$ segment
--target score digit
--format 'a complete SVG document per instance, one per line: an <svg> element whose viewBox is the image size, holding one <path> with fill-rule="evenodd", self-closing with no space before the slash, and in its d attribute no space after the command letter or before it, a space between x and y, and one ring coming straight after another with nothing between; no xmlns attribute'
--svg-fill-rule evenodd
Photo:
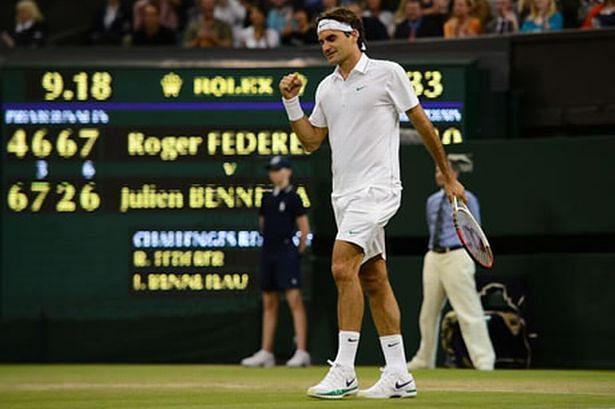
<svg viewBox="0 0 615 409"><path fill-rule="evenodd" d="M20 212L24 210L28 205L29 201L27 196L22 190L23 183L17 183L10 187L8 194L8 205L9 209L15 212Z"/></svg>
<svg viewBox="0 0 615 409"><path fill-rule="evenodd" d="M46 92L45 97L45 101L52 101L56 99L61 96L64 89L64 82L62 76L59 72L47 72L43 75L41 83Z"/></svg>
<svg viewBox="0 0 615 409"><path fill-rule="evenodd" d="M93 74L92 81L91 94L94 99L101 101L109 99L112 93L112 89L111 85L112 79L111 75L107 72L97 72Z"/></svg>

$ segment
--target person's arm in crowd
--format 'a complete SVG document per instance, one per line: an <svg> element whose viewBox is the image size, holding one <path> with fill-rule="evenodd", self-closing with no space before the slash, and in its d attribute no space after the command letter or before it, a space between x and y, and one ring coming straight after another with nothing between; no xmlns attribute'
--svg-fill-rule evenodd
<svg viewBox="0 0 615 409"><path fill-rule="evenodd" d="M8 32L4 31L3 31L0 36L0 37L5 45L10 48L14 48L15 46L15 42L14 40Z"/></svg>
<svg viewBox="0 0 615 409"><path fill-rule="evenodd" d="M195 23L197 22L191 22L188 26L185 31L184 38L184 46L189 48L193 48L197 46L198 42L198 24Z"/></svg>
<svg viewBox="0 0 615 409"><path fill-rule="evenodd" d="M224 22L223 25L219 32L214 34L212 37L212 41L215 46L220 47L229 48L227 47L232 47L233 43L233 39L232 32L231 28Z"/></svg>
<svg viewBox="0 0 615 409"><path fill-rule="evenodd" d="M551 31L562 30L563 28L563 18L561 13L557 12L549 18L549 30Z"/></svg>

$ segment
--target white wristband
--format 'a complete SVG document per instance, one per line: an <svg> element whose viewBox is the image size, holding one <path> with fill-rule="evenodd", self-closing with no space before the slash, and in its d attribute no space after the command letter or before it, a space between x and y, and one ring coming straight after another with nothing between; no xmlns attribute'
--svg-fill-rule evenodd
<svg viewBox="0 0 615 409"><path fill-rule="evenodd" d="M304 113L300 104L298 95L288 100L282 97L282 101L290 121L296 121L304 117Z"/></svg>

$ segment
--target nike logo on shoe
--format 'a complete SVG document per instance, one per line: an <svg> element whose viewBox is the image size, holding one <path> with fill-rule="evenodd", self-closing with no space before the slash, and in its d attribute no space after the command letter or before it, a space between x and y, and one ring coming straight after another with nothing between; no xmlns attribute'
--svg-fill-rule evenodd
<svg viewBox="0 0 615 409"><path fill-rule="evenodd" d="M387 347L391 348L396 346L400 344L400 342L396 342L392 344L387 344Z"/></svg>
<svg viewBox="0 0 615 409"><path fill-rule="evenodd" d="M356 378L354 378L350 380L346 380L346 387L350 387L350 385L351 385L355 382Z"/></svg>
<svg viewBox="0 0 615 409"><path fill-rule="evenodd" d="M413 382L413 379L410 380L404 383L400 384L398 381L395 383L395 387L396 389L400 389L408 385Z"/></svg>

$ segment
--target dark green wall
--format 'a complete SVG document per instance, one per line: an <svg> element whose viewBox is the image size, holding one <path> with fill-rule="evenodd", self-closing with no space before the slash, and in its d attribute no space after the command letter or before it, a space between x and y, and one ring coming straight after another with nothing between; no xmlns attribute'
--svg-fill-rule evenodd
<svg viewBox="0 0 615 409"><path fill-rule="evenodd" d="M539 236L553 241L568 237L585 250L596 243L596 236L612 240L615 233L615 220L611 210L615 204L615 163L610 159L615 149L615 140L607 138L586 138L525 141L470 142L454 150L473 153L475 172L464 177L467 186L479 195L486 230L495 239L523 242ZM5 320L0 323L0 361L137 361L234 362L258 348L260 326L260 309L258 297L246 298L239 309L222 313L188 306L199 301L194 299L166 316L126 314L120 319L73 320L44 315L28 320ZM539 367L576 367L615 368L615 328L612 317L615 306L615 247L606 242L596 251L568 249L545 252L539 249L513 254L504 247L494 246L496 261L492 272L478 272L478 281L501 280L514 286L525 296L528 325L538 336L533 342L533 365ZM316 362L321 363L335 355L337 329L335 313L336 291L329 272L330 241L334 232L328 201L329 188L328 159L325 150L311 159L319 181L312 189L315 193L314 224L319 233L312 262L312 277L308 278L308 306L310 318L310 345ZM401 242L424 243L424 199L434 189L432 179L433 167L427 154L421 146L403 147L401 155L405 190L402 208L389 227L390 238ZM409 358L418 345L417 321L421 295L421 270L423 245L415 244L406 257L397 250L390 257L391 278L402 309L404 334ZM366 316L359 356L359 363L381 363L381 356L371 320ZM290 315L283 309L277 354L284 359L292 352ZM187 302L178 297L177 304Z"/></svg>

